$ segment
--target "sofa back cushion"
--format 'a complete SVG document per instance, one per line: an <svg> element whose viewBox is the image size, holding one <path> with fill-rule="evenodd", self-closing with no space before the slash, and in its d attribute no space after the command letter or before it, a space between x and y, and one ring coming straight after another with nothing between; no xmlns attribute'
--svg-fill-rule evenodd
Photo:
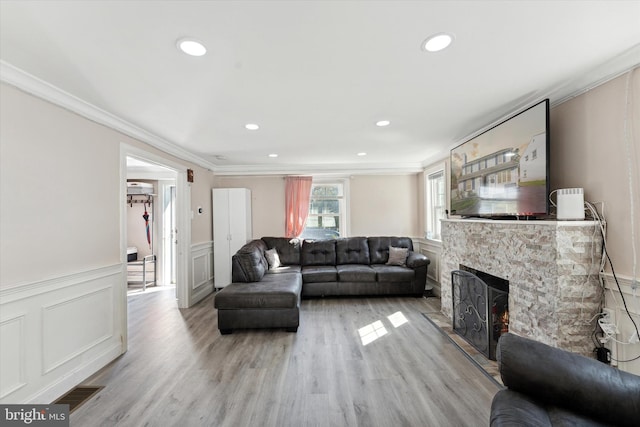
<svg viewBox="0 0 640 427"><path fill-rule="evenodd" d="M304 240L301 251L302 265L305 266L336 266L336 240L320 240L316 241L312 240Z"/></svg>
<svg viewBox="0 0 640 427"><path fill-rule="evenodd" d="M402 248L406 248L410 251L413 251L412 239L405 237L369 237L368 240L370 260L371 264L387 264L389 257L389 247L392 246Z"/></svg>
<svg viewBox="0 0 640 427"><path fill-rule="evenodd" d="M301 249L301 242L298 238L275 237L263 237L262 240L266 245L268 250L269 249L275 248L279 256L280 264L284 266L289 265L300 265L301 261L301 257L300 253Z"/></svg>
<svg viewBox="0 0 640 427"><path fill-rule="evenodd" d="M337 239L336 243L336 261L338 265L351 264L362 264L369 265L370 261L369 256L369 247L366 237L354 237L350 238Z"/></svg>
<svg viewBox="0 0 640 427"><path fill-rule="evenodd" d="M266 246L262 240L253 240L241 247L232 257L232 282L256 282L261 280L268 268L268 264L265 258L264 253Z"/></svg>

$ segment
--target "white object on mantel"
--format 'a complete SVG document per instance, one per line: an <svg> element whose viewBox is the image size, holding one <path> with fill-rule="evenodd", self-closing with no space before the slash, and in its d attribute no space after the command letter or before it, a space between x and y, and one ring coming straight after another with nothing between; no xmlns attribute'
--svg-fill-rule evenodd
<svg viewBox="0 0 640 427"><path fill-rule="evenodd" d="M584 192L583 188L567 188L565 189L557 189L557 220L585 220L584 197Z"/></svg>

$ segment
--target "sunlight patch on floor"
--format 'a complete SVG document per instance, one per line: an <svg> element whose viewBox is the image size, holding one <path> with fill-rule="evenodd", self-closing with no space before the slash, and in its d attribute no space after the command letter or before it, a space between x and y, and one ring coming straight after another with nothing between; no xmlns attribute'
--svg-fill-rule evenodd
<svg viewBox="0 0 640 427"><path fill-rule="evenodd" d="M380 319L363 327L358 330L361 341L364 346L369 344L381 337L389 333ZM388 316L387 318L393 327L397 328L402 325L408 323L408 319L399 311Z"/></svg>
<svg viewBox="0 0 640 427"><path fill-rule="evenodd" d="M363 345L367 345L388 333L382 322L379 320L374 322L359 329L359 334Z"/></svg>
<svg viewBox="0 0 640 427"><path fill-rule="evenodd" d="M408 323L407 319L402 312L399 311L387 317L394 327L397 328L402 325Z"/></svg>

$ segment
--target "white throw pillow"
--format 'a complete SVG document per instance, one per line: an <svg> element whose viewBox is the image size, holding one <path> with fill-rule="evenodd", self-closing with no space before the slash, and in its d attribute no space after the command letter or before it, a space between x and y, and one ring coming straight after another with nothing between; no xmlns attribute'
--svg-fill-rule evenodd
<svg viewBox="0 0 640 427"><path fill-rule="evenodd" d="M276 249L274 248L273 248L266 251L265 252L265 256L269 265L269 270L274 269L280 267L281 265L280 261L279 256Z"/></svg>
<svg viewBox="0 0 640 427"><path fill-rule="evenodd" d="M386 264L389 265L406 266L406 260L408 253L408 248L400 248L391 246L389 249L389 258Z"/></svg>

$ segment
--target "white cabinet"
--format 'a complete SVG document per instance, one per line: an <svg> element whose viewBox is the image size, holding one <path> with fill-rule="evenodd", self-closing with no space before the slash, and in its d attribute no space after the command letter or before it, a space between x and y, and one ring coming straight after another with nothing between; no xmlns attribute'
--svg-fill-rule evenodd
<svg viewBox="0 0 640 427"><path fill-rule="evenodd" d="M251 212L251 195L250 190L242 188L217 188L212 190L213 208L214 262L214 282L216 288L223 288L232 282L231 261L233 255L246 243L252 238Z"/></svg>

